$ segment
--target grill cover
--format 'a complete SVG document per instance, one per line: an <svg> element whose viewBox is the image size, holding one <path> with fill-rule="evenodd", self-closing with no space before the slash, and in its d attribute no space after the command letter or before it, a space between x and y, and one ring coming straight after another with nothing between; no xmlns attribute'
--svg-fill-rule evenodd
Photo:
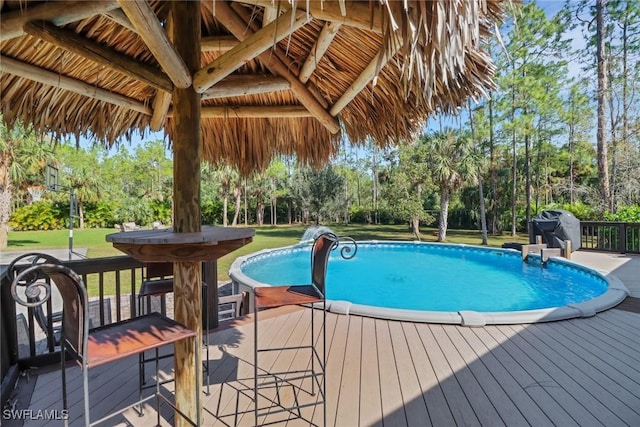
<svg viewBox="0 0 640 427"><path fill-rule="evenodd" d="M565 249L565 240L571 241L571 248L572 252L580 249L581 237L580 222L571 212L563 210L545 210L533 218L531 222L529 231L530 243L535 243L536 236L541 235L544 243L546 243L548 247Z"/></svg>

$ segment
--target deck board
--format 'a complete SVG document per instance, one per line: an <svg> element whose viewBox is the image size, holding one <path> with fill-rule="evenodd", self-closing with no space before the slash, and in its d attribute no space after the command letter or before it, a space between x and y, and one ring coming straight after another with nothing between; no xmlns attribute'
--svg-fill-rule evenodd
<svg viewBox="0 0 640 427"><path fill-rule="evenodd" d="M440 328L440 325L420 324L416 325L424 347L428 354L438 381L447 400L447 404L451 410L457 425L464 425L468 426L481 425L476 415L465 395L447 360L447 356L440 347L432 332L432 326L436 329Z"/></svg>
<svg viewBox="0 0 640 427"><path fill-rule="evenodd" d="M579 425L592 425L596 424L613 425L620 422L605 406L591 395L586 388L594 384L590 381L583 385L572 377L577 375L581 380L586 378L575 366L565 360L563 354L559 353L560 347L549 346L545 341L531 332L531 326L524 327L520 325L510 326L515 333L512 339L526 353L532 355L538 365L550 376L552 383L548 388L554 392L554 398L561 397L567 402L566 407Z"/></svg>
<svg viewBox="0 0 640 427"><path fill-rule="evenodd" d="M362 317L358 316L350 316L345 352L342 365L342 372L337 403L335 425L358 425L359 421L360 371L360 362L362 347Z"/></svg>
<svg viewBox="0 0 640 427"><path fill-rule="evenodd" d="M455 425L454 419L442 390L438 382L435 372L416 329L415 325L410 323L402 323L402 327L407 341L407 346L413 362L414 371L423 396L424 401L426 402L430 425Z"/></svg>
<svg viewBox="0 0 640 427"><path fill-rule="evenodd" d="M407 426L425 424L429 419L429 414L419 381L416 374L417 370L413 362L406 337L402 328L402 324L398 322L388 322L393 354L396 361L398 378L402 394L404 408L407 424Z"/></svg>
<svg viewBox="0 0 640 427"><path fill-rule="evenodd" d="M530 325L507 325L467 328L458 326L389 321L362 317L327 314L327 409L329 426L387 426L514 425L613 426L640 425L640 314L624 310L613 309L589 318ZM205 411L203 425L253 426L253 324L249 319L210 335L211 395L202 395ZM89 371L93 419L137 397L137 358L131 358ZM308 308L273 313L260 320L260 343L270 346L293 345L309 341L310 335ZM36 382L30 409L61 409L60 372L54 371L31 377ZM260 369L305 369L308 365L308 352L294 351L289 354L274 352L262 355ZM68 372L72 427L82 425L82 394L79 368L71 367ZM318 406L304 409L301 418L284 413L284 420L273 425L292 427L323 424L322 409ZM142 419L132 410L114 419L110 425L155 426L155 409L149 404ZM161 408L162 425L173 424L173 411L165 405ZM172 374L172 360L167 358L160 366L167 376ZM24 422L28 426L41 426L41 422ZM276 420L275 414L266 416L268 421ZM313 310L318 320L322 312ZM173 386L167 383L166 389L169 393Z"/></svg>
<svg viewBox="0 0 640 427"><path fill-rule="evenodd" d="M443 328L460 354L464 362L486 396L486 397L492 404L500 419L507 425L524 425L526 422L523 416L507 394L490 372L485 364L483 357L478 358L470 344L465 338L462 332L462 328L457 328L449 326Z"/></svg>
<svg viewBox="0 0 640 427"><path fill-rule="evenodd" d="M380 391L381 387L378 366L378 350L375 335L376 320L369 318L362 318L362 351L360 373L360 386L361 394L359 395L360 425L365 426L382 426L382 407Z"/></svg>

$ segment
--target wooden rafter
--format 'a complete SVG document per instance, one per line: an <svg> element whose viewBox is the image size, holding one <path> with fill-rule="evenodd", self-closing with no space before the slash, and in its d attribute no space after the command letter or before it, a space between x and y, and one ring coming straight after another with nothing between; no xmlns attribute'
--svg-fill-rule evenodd
<svg viewBox="0 0 640 427"><path fill-rule="evenodd" d="M173 98L173 93L169 94L159 91L158 90L153 102L153 114L150 121L149 126L152 131L159 131L164 127ZM173 8L168 15L167 14L164 28L167 35L171 42L175 41L172 38L174 33L173 28Z"/></svg>
<svg viewBox="0 0 640 427"><path fill-rule="evenodd" d="M219 52L226 51L230 50L238 45L239 41L233 36L210 36L208 37L203 37L201 40L201 48L203 52Z"/></svg>
<svg viewBox="0 0 640 427"><path fill-rule="evenodd" d="M202 118L293 118L312 117L312 114L305 108L301 106L243 106L238 105L234 106L224 106L202 107Z"/></svg>
<svg viewBox="0 0 640 427"><path fill-rule="evenodd" d="M370 8L370 2L350 1L348 9L344 10L347 15L343 15L343 5L336 1L321 0L312 0L308 2L308 11L315 19L332 22L337 22L349 26L382 34L383 30L382 25L382 9L376 4L379 2L372 2L373 12ZM232 0L240 3L263 7L273 7L272 0ZM296 1L295 3L298 10L307 11L307 1ZM279 6L283 9L289 8L288 2L282 1Z"/></svg>
<svg viewBox="0 0 640 427"><path fill-rule="evenodd" d="M275 7L269 6L265 6L263 14L263 18L262 25L264 27L275 20L277 18L278 14L278 9Z"/></svg>
<svg viewBox="0 0 640 427"><path fill-rule="evenodd" d="M137 31L129 19L122 10L118 8L105 13L103 15L122 26L135 33Z"/></svg>
<svg viewBox="0 0 640 427"><path fill-rule="evenodd" d="M25 24L24 31L28 34L46 41L61 48L75 53L87 59L120 72L134 79L139 80L155 88L172 93L173 85L170 79L162 72L105 46L78 35L74 32L60 28L48 22L43 21L38 23L32 22Z"/></svg>
<svg viewBox="0 0 640 427"><path fill-rule="evenodd" d="M154 99L153 104L153 113L150 122L149 126L152 131L159 131L163 129L168 113L171 103L172 98L172 94L160 91L158 91Z"/></svg>
<svg viewBox="0 0 640 427"><path fill-rule="evenodd" d="M201 98L204 100L258 94L291 89L291 84L285 78L278 76L248 75L230 75L203 93Z"/></svg>
<svg viewBox="0 0 640 427"><path fill-rule="evenodd" d="M273 73L281 76L287 79L291 85L291 91L301 104L321 123L333 134L340 132L339 122L326 111L325 108L309 89L290 71L289 65L282 61L277 51L276 55L271 54L271 52L265 52L258 57L261 63ZM223 24L226 28L240 40L246 38L251 32L248 22L223 1L216 4L216 16Z"/></svg>
<svg viewBox="0 0 640 427"><path fill-rule="evenodd" d="M170 78L176 87L184 89L190 86L192 82L190 73L184 62L170 41L152 9L146 1L138 1L118 0L120 6L138 33L163 69Z"/></svg>
<svg viewBox="0 0 640 427"><path fill-rule="evenodd" d="M198 92L201 93L234 71L248 61L253 59L296 30L308 22L307 16L303 13L297 13L294 11L290 11L260 30L245 38L241 43L212 62L197 72L194 77L193 82L194 89ZM291 22L293 13L296 13L295 21ZM215 12L219 13L219 9Z"/></svg>
<svg viewBox="0 0 640 427"><path fill-rule="evenodd" d="M298 70L298 65L293 63L293 62L287 55L283 49L277 49L270 52L276 56L281 64L286 68L287 72L297 79L298 79L297 68ZM310 93L320 105L322 109L326 110L329 106L328 101L323 96L316 86L308 82L300 87L301 91L304 86L304 90ZM257 25L251 22L252 20L252 13L245 8L243 8L237 4L232 5L232 7L235 11L246 23L251 23L252 30L257 31ZM296 86L299 84L296 81Z"/></svg>
<svg viewBox="0 0 640 427"><path fill-rule="evenodd" d="M118 7L116 0L112 1L84 1L80 2L76 1L71 2L67 1L56 1L44 2L35 6L31 6L25 10L18 10L2 14L0 17L0 42L12 39L24 35L23 26L30 21L46 20L51 22L55 25L59 26L94 16L114 9Z"/></svg>
<svg viewBox="0 0 640 427"><path fill-rule="evenodd" d="M387 50L384 55L380 52L378 53L359 76L355 80L352 84L334 104L330 110L330 115L335 116L353 100L374 78L379 70L386 65L389 60L397 53L403 43L397 40L390 49Z"/></svg>
<svg viewBox="0 0 640 427"><path fill-rule="evenodd" d="M79 80L75 79L52 72L30 64L25 63L0 54L0 71L16 75L23 78L59 88L87 97L106 102L136 111L147 115L151 115L151 109L138 101L119 94L90 85Z"/></svg>
<svg viewBox="0 0 640 427"><path fill-rule="evenodd" d="M315 44L311 50L300 72L299 77L301 82L306 83L316 68L321 59L328 49L335 36L338 32L342 24L333 22L326 22Z"/></svg>

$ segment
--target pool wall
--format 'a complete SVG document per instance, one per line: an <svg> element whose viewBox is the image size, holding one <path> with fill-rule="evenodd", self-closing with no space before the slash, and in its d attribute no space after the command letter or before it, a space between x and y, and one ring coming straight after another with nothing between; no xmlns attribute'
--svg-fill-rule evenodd
<svg viewBox="0 0 640 427"><path fill-rule="evenodd" d="M455 324L466 326L483 326L489 324L515 324L545 322L592 316L599 312L614 307L625 299L630 293L621 281L613 276L607 275L562 258L552 258L546 262L557 263L573 269L577 269L598 277L607 282L607 292L590 300L575 304L547 309L500 312L459 311L455 312L408 310L353 304L348 301L327 301L327 309L333 313L349 314L394 320L432 323ZM241 271L245 263L268 258L274 254L289 251L303 250L307 245L293 245L293 246L264 250L238 258L230 267L229 274L237 291L248 291L252 293L255 287L270 286L250 278ZM462 245L438 243L453 248L472 250L495 251L519 256L519 252L511 249L501 249ZM357 245L389 245L393 246L422 245L433 245L433 243L386 241L359 241ZM538 255L530 254L531 262L541 262Z"/></svg>

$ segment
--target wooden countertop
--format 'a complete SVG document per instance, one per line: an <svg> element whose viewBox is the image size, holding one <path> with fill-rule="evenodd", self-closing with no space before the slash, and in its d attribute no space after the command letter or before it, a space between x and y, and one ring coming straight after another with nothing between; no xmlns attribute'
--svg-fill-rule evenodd
<svg viewBox="0 0 640 427"><path fill-rule="evenodd" d="M255 234L255 230L248 228L206 226L200 232L182 233L175 233L173 229L151 230L143 230L114 233L106 236L106 240L113 243L114 247L143 262L160 262L171 261L175 262L204 261L215 260L251 242Z"/></svg>

